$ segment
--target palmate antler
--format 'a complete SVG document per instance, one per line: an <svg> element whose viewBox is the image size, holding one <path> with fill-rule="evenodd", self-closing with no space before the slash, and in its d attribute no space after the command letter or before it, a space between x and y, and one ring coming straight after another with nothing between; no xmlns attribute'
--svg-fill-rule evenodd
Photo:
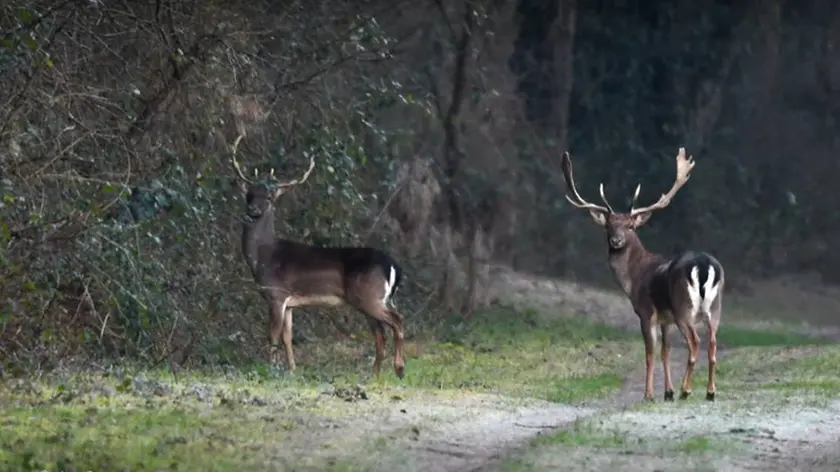
<svg viewBox="0 0 840 472"><path fill-rule="evenodd" d="M637 185L633 198L629 215L634 216L659 210L668 206L675 195L690 178L690 174L695 165L693 157L686 157L685 148L680 148L676 157L676 177L672 188L660 197L658 201L652 205L640 208L634 208L640 194L641 184ZM573 205L578 208L605 213L615 214L605 196L603 182L599 187L599 193L605 206L596 205L588 202L579 195L574 182L571 158L567 151L563 156L562 169L567 188L573 196L566 194L566 199Z"/></svg>
<svg viewBox="0 0 840 472"><path fill-rule="evenodd" d="M309 167L302 177L286 182L282 182L274 176L275 171L272 167L269 173L269 179L277 183L278 188L273 198L276 198L287 192L290 188L305 182L313 171L315 166L315 159L313 155L310 159L310 163ZM240 142L245 136L244 132L236 138L232 147L232 156L231 158L232 164L239 178L250 185L254 185L255 181L246 177L245 173L236 158L236 153ZM253 169L255 178L259 176L257 169Z"/></svg>
<svg viewBox="0 0 840 472"><path fill-rule="evenodd" d="M662 209L668 206L675 195L685 183L689 180L691 171L696 166L692 156L686 157L685 148L680 147L676 159L676 177L673 186L667 193L662 195L657 202L652 205L640 208L634 208L635 204L640 192L640 183L637 187L633 199L630 212L630 216L636 216L643 213L647 213Z"/></svg>

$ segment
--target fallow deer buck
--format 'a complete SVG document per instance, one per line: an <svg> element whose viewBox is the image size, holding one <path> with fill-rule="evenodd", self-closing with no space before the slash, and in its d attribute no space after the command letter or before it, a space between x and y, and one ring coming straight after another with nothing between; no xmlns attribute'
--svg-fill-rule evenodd
<svg viewBox="0 0 840 472"><path fill-rule="evenodd" d="M708 378L706 399L713 402L715 398L716 335L721 318L724 271L720 263L712 255L702 252L686 251L670 259L647 251L635 231L646 223L654 211L666 208L676 193L688 180L695 163L691 157L686 158L685 149L681 147L676 157L676 179L671 189L652 205L635 209L641 186L637 187L628 213L616 213L606 200L603 183L599 187L600 196L605 206L590 203L582 199L575 187L571 158L568 152L564 153L562 168L568 192L565 197L575 207L588 210L593 220L605 229L609 251L609 263L614 277L629 299L639 319L645 344L646 368L644 399L653 400L654 351L657 339L657 324L662 338L661 357L664 373L664 401L674 401L674 391L670 373L668 332L671 325L675 324L687 342L689 355L681 387L681 399L687 398L691 392L691 381L699 349L700 340L695 325L699 322L704 322L708 330Z"/></svg>
<svg viewBox="0 0 840 472"><path fill-rule="evenodd" d="M289 372L296 370L292 342L292 308L303 306L334 306L348 304L366 316L371 331L375 337L376 349L373 371L375 377L379 375L386 343L385 326L392 328L394 341L394 368L399 379L404 377L404 338L403 317L388 303L402 280L402 270L389 255L377 249L365 247L320 247L303 244L276 236L274 224L275 202L290 189L305 182L316 166L313 156L308 169L301 178L283 183L276 179L272 168L267 183L258 182L256 169L254 180L247 178L236 158L237 147L244 136L240 134L233 145L231 160L235 171L242 183L241 188L246 198L246 209L242 229L242 249L244 257L263 297L269 303L269 338L271 363L279 364L278 345L282 337Z"/></svg>

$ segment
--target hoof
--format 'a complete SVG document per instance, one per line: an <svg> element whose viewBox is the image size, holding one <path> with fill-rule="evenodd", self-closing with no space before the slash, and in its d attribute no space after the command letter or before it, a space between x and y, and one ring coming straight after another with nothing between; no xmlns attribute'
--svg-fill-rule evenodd
<svg viewBox="0 0 840 472"><path fill-rule="evenodd" d="M680 400L685 400L690 396L691 392L689 391L682 391L680 395Z"/></svg>
<svg viewBox="0 0 840 472"><path fill-rule="evenodd" d="M396 368L396 374L398 378L402 380L403 379L405 374L404 372L405 370L404 366L400 366Z"/></svg>
<svg viewBox="0 0 840 472"><path fill-rule="evenodd" d="M664 394L664 400L667 401L674 401L674 391L672 390L666 390Z"/></svg>
<svg viewBox="0 0 840 472"><path fill-rule="evenodd" d="M707 392L706 395L706 400L709 401L715 401L715 392Z"/></svg>
<svg viewBox="0 0 840 472"><path fill-rule="evenodd" d="M655 401L652 395L651 396L647 396L647 394L643 399L644 402L648 403L652 403Z"/></svg>

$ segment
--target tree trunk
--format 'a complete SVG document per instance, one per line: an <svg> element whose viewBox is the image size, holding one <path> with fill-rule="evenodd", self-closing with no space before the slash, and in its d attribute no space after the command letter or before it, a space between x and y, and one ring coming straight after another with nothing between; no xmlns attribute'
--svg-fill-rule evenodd
<svg viewBox="0 0 840 472"><path fill-rule="evenodd" d="M577 0L555 0L559 3L557 16L546 41L554 45L552 71L555 78L554 86L553 123L553 129L557 151L562 152L568 149L569 104L573 88L574 71L573 67L574 53L574 40L577 15ZM572 275L572 259L577 250L575 241L577 218L566 218L562 227L562 242L558 241L562 246L562 273L566 278Z"/></svg>

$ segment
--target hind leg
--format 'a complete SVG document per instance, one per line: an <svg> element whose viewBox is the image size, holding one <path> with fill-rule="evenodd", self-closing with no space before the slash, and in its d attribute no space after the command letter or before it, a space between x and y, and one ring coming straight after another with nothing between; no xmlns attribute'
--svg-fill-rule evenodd
<svg viewBox="0 0 840 472"><path fill-rule="evenodd" d="M684 337L687 343L689 352L686 368L681 385L681 392L680 399L686 399L690 396L692 389L691 385L693 372L696 363L700 339L696 330L690 321L680 320L677 325L681 333Z"/></svg>
<svg viewBox="0 0 840 472"><path fill-rule="evenodd" d="M395 311L387 308L381 300L377 300L373 302L357 301L354 305L357 309L369 317L389 326L393 330L395 354L394 355L394 366L397 377L401 379L404 377L404 360L403 356L404 350L404 335L403 320L401 315Z"/></svg>
<svg viewBox="0 0 840 472"><path fill-rule="evenodd" d="M668 334L670 326L671 325L665 324L660 325L661 339L661 357L664 373L664 401L674 401L674 389L671 376L670 367L670 344L668 340Z"/></svg>
<svg viewBox="0 0 840 472"><path fill-rule="evenodd" d="M398 378L403 379L404 377L405 366L404 353L404 328L402 315L394 310L386 309L393 322L392 327L395 347L394 364L395 372Z"/></svg>
<svg viewBox="0 0 840 472"><path fill-rule="evenodd" d="M371 332L375 338L375 345L376 347L375 358L373 366L373 374L376 378L379 376L381 369L381 365L384 359L385 343L386 343L385 334L385 324L382 322L370 316L366 316Z"/></svg>
<svg viewBox="0 0 840 472"><path fill-rule="evenodd" d="M279 347L281 336L284 330L284 315L285 305L284 301L269 300L269 337L270 363L274 365L279 365L280 361L279 356Z"/></svg>
<svg viewBox="0 0 840 472"><path fill-rule="evenodd" d="M716 371L716 362L717 344L716 335L720 321L722 309L720 295L712 308L712 313L708 314L707 321L708 341L707 345L708 365L708 378L706 400L711 401L715 401L716 389L715 383Z"/></svg>

